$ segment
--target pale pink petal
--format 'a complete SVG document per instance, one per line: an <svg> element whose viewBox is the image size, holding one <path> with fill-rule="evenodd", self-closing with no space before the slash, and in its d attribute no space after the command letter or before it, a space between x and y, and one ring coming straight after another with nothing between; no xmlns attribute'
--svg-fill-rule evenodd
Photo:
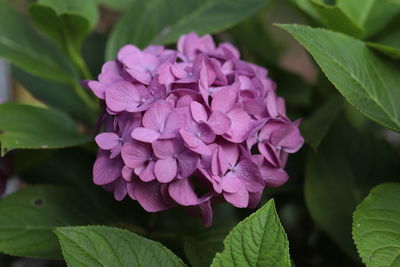
<svg viewBox="0 0 400 267"><path fill-rule="evenodd" d="M216 134L221 135L225 133L230 129L231 125L231 121L229 117L225 114L220 111L217 110L217 111L212 112L208 121L207 122L207 123L215 133Z"/></svg>
<svg viewBox="0 0 400 267"><path fill-rule="evenodd" d="M236 165L234 169L235 169L234 176L240 179L240 180L244 185L247 191L252 192L259 192L263 190L265 185L258 167L255 163L250 160L245 159L247 160L240 160L238 164Z"/></svg>
<svg viewBox="0 0 400 267"><path fill-rule="evenodd" d="M155 163L154 161L149 161L147 165L138 175L141 180L145 182L149 182L154 180L156 179L154 171L154 167Z"/></svg>
<svg viewBox="0 0 400 267"><path fill-rule="evenodd" d="M224 192L223 195L226 201L227 201L236 207L241 208L245 208L248 206L249 202L249 194L247 190L243 187L241 190L235 193L232 193Z"/></svg>
<svg viewBox="0 0 400 267"><path fill-rule="evenodd" d="M193 173L196 169L199 161L199 156L195 153L189 150L186 150L186 151L178 155L177 158L179 165L179 172L180 176L184 178L188 177L193 174Z"/></svg>
<svg viewBox="0 0 400 267"><path fill-rule="evenodd" d="M207 145L202 141L186 130L185 129L181 129L179 132L187 147L193 151L203 155L211 155L211 151Z"/></svg>
<svg viewBox="0 0 400 267"><path fill-rule="evenodd" d="M157 101L151 108L146 111L143 117L143 126L147 128L151 128L152 129L161 131L163 130L165 121L168 115L172 109L168 103L164 101Z"/></svg>
<svg viewBox="0 0 400 267"><path fill-rule="evenodd" d="M234 167L236 165L239 158L239 148L237 144L235 144L227 142L223 142L218 152L218 158L220 163L221 171L224 174L230 167Z"/></svg>
<svg viewBox="0 0 400 267"><path fill-rule="evenodd" d="M171 158L157 160L154 167L154 172L157 179L159 181L162 183L167 183L171 181L176 177L178 168L176 159L171 157Z"/></svg>
<svg viewBox="0 0 400 267"><path fill-rule="evenodd" d="M129 168L128 166L124 166L122 169L122 176L124 180L125 178L125 181L130 182L132 181L133 177L134 174L133 169Z"/></svg>
<svg viewBox="0 0 400 267"><path fill-rule="evenodd" d="M260 152L269 163L276 167L279 167L280 165L279 155L278 154L275 148L270 144L268 144L258 143L258 148Z"/></svg>
<svg viewBox="0 0 400 267"><path fill-rule="evenodd" d="M235 193L240 191L243 187L241 180L233 176L229 175L228 175L224 177L223 176L221 186L222 184L222 189L226 192L231 193Z"/></svg>
<svg viewBox="0 0 400 267"><path fill-rule="evenodd" d="M149 144L147 144L135 141L131 141L129 142L124 144L121 153L123 160L127 166L131 168L135 168L139 167L145 163L147 161L148 161L151 156L151 148Z"/></svg>
<svg viewBox="0 0 400 267"><path fill-rule="evenodd" d="M253 124L252 123L251 118L248 114L248 113L243 110L239 108L235 108L228 113L228 117L229 117L231 121L231 125L230 129L222 136L228 140L235 143L240 143L244 142L249 135L252 129Z"/></svg>
<svg viewBox="0 0 400 267"><path fill-rule="evenodd" d="M121 175L121 171L123 167L123 162L120 158L110 159L109 158L107 154L105 153L106 154L101 154L96 160L93 167L93 180L95 184L100 185L104 185L112 182L119 178Z"/></svg>
<svg viewBox="0 0 400 267"><path fill-rule="evenodd" d="M190 103L190 106L191 114L194 120L197 122L207 121L208 117L207 111L206 110L203 105L196 101L194 101Z"/></svg>
<svg viewBox="0 0 400 267"><path fill-rule="evenodd" d="M229 112L234 106L237 101L238 93L238 84L234 84L230 86L228 86L220 90L213 95L213 99L211 103L211 109L214 111L218 110L225 113Z"/></svg>
<svg viewBox="0 0 400 267"><path fill-rule="evenodd" d="M155 155L160 159L165 159L173 157L176 153L176 149L177 145L176 142L175 142L171 140L158 140L154 142L153 141L152 146L153 150Z"/></svg>
<svg viewBox="0 0 400 267"><path fill-rule="evenodd" d="M125 110L132 109L136 108L138 104L137 102L139 96L136 87L132 83L122 80L111 85L106 92L105 97L106 103L108 108L115 112L120 112Z"/></svg>

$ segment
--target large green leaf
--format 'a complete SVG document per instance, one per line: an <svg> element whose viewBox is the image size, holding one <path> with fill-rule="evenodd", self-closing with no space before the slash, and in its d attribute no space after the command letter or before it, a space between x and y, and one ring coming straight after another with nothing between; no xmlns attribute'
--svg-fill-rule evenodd
<svg viewBox="0 0 400 267"><path fill-rule="evenodd" d="M225 248L223 252L216 254L211 266L215 267L220 266L283 266L290 266L289 246L286 234L279 220L275 207L274 200L271 200L257 211L237 225L224 240L224 244Z"/></svg>
<svg viewBox="0 0 400 267"><path fill-rule="evenodd" d="M53 228L59 226L79 225L90 224L98 222L96 213L92 208L87 206L80 196L75 191L60 187L59 186L32 186L21 190L5 198L0 200L0 251L11 255L27 257L42 258L61 258L61 253L57 239L53 232Z"/></svg>
<svg viewBox="0 0 400 267"><path fill-rule="evenodd" d="M400 11L400 7L396 5L389 0L363 0L361 5L360 0L337 0L337 6L345 13L361 28L365 30L367 36L374 34L386 26Z"/></svg>
<svg viewBox="0 0 400 267"><path fill-rule="evenodd" d="M353 217L353 237L360 255L366 266L376 267L381 266L400 266L400 183L389 183L376 186L357 208Z"/></svg>
<svg viewBox="0 0 400 267"><path fill-rule="evenodd" d="M351 238L351 229L352 215L356 207L373 186L386 181L396 181L400 172L399 155L385 142L375 138L366 133L360 133L340 120L332 126L328 135L324 140L316 153L310 151L307 161L305 179L305 198L307 206L314 221L326 232L347 252L357 258L355 248Z"/></svg>
<svg viewBox="0 0 400 267"><path fill-rule="evenodd" d="M279 25L293 35L312 55L328 78L348 101L368 117L393 130L400 132L400 74L399 69L387 62L382 60L369 50L365 43L342 34L322 29L314 29L308 26L292 25Z"/></svg>
<svg viewBox="0 0 400 267"><path fill-rule="evenodd" d="M4 1L0 1L0 56L11 62L13 64L36 76L51 80L65 82L72 82L74 74L64 55L40 36L31 25L27 22L25 18L10 7Z"/></svg>
<svg viewBox="0 0 400 267"><path fill-rule="evenodd" d="M12 76L21 83L34 97L48 105L66 112L83 121L89 124L93 124L97 120L84 103L78 96L71 85L53 82L41 79L33 76L17 68L12 68Z"/></svg>
<svg viewBox="0 0 400 267"><path fill-rule="evenodd" d="M126 230L111 227L97 226L87 226L85 227L65 227L57 228L55 232L59 239L62 248L63 254L68 266L82 266L82 264L89 266L104 266L111 267L134 266L153 267L186 266L183 262L168 249L157 242L144 238Z"/></svg>
<svg viewBox="0 0 400 267"><path fill-rule="evenodd" d="M140 47L144 47L150 44L168 44L177 40L180 35L193 31L201 35L220 31L229 27L251 15L269 0L235 0L237 1L224 0L136 0L131 7L127 10L114 29L107 44L106 53L106 58L110 60L114 59L118 50L125 44L131 43Z"/></svg>
<svg viewBox="0 0 400 267"><path fill-rule="evenodd" d="M0 133L1 155L12 149L20 148L27 149L35 149L40 148L44 149L51 148L58 148L78 145L88 141L88 138L79 133L77 125L65 114L57 110L42 108L26 105L10 103L0 104Z"/></svg>
<svg viewBox="0 0 400 267"><path fill-rule="evenodd" d="M342 99L338 97L334 97L329 100L320 107L313 115L302 122L301 127L301 131L304 138L307 143L308 143L316 150L322 141L329 131L332 125L341 112L343 107Z"/></svg>

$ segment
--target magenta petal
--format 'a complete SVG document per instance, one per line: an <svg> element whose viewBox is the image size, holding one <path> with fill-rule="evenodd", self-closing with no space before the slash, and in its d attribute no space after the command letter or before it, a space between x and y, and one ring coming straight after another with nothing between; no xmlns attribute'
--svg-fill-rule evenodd
<svg viewBox="0 0 400 267"><path fill-rule="evenodd" d="M211 155L211 151L209 147L202 141L189 132L183 129L182 129L179 131L181 136L188 148L195 152L196 152L203 155Z"/></svg>
<svg viewBox="0 0 400 267"><path fill-rule="evenodd" d="M177 144L171 140L158 140L154 142L153 141L152 146L154 153L157 157L161 159L165 159L170 158L176 154Z"/></svg>
<svg viewBox="0 0 400 267"><path fill-rule="evenodd" d="M256 208L260 201L262 196L262 192L256 192L254 193L249 193L249 201L248 208L252 209Z"/></svg>
<svg viewBox="0 0 400 267"><path fill-rule="evenodd" d="M278 187L286 183L289 177L285 170L281 169L283 168L278 168L270 167L266 164L265 163L261 165L260 170L262 177L264 180L267 186L272 187Z"/></svg>
<svg viewBox="0 0 400 267"><path fill-rule="evenodd" d="M180 179L182 180L178 180L171 183L168 190L171 197L173 199L179 204L184 206L188 206L197 205L199 201L194 191L193 186L189 180L190 179Z"/></svg>
<svg viewBox="0 0 400 267"><path fill-rule="evenodd" d="M218 152L218 157L221 169L221 172L224 173L231 167L235 166L239 158L239 148L237 144L227 143L229 142L223 142L225 143L221 143L221 147Z"/></svg>
<svg viewBox="0 0 400 267"><path fill-rule="evenodd" d="M161 193L160 187L160 183L155 181L147 183L136 181L133 185L129 186L128 190L133 190L133 194L136 199L145 210L149 212L156 212L168 209L170 207L163 200Z"/></svg>
<svg viewBox="0 0 400 267"><path fill-rule="evenodd" d="M240 179L237 178L230 175L228 175L222 178L222 189L226 192L231 193L235 193L239 191L243 188L243 185Z"/></svg>
<svg viewBox="0 0 400 267"><path fill-rule="evenodd" d="M141 180L145 182L149 182L154 180L156 179L154 171L154 167L155 163L154 161L149 161L146 167L141 170L141 171L138 175Z"/></svg>
<svg viewBox="0 0 400 267"><path fill-rule="evenodd" d="M221 135L225 133L230 129L231 125L231 121L228 116L220 111L214 111L210 116L210 117L207 123L215 133L216 134Z"/></svg>
<svg viewBox="0 0 400 267"><path fill-rule="evenodd" d="M212 222L213 212L212 214L211 200L209 200L199 205L198 206L199 210L202 220L204 226L209 227L211 226Z"/></svg>
<svg viewBox="0 0 400 267"><path fill-rule="evenodd" d="M235 193L232 193L224 192L223 195L226 201L227 201L236 207L241 208L245 208L248 206L249 202L249 194L244 187L241 190Z"/></svg>
<svg viewBox="0 0 400 267"><path fill-rule="evenodd" d="M146 111L143 117L143 126L147 128L156 129L160 131L163 130L166 118L171 110L170 106L167 102L163 101L157 101L151 108Z"/></svg>
<svg viewBox="0 0 400 267"><path fill-rule="evenodd" d="M105 132L96 136L95 140L99 147L105 150L109 150L113 148L118 145L120 141L120 137L117 134L109 132Z"/></svg>
<svg viewBox="0 0 400 267"><path fill-rule="evenodd" d="M131 136L133 139L147 143L151 143L155 141L160 137L160 133L157 131L153 129L140 127L136 127L132 132Z"/></svg>
<svg viewBox="0 0 400 267"><path fill-rule="evenodd" d="M182 178L186 178L190 176L196 170L199 160L199 156L195 153L193 151L187 150L186 151L178 155L177 158L179 165L179 173Z"/></svg>
<svg viewBox="0 0 400 267"><path fill-rule="evenodd" d="M194 101L190 103L190 108L193 119L197 122L207 121L208 116L207 113L207 112L203 105L196 101Z"/></svg>
<svg viewBox="0 0 400 267"><path fill-rule="evenodd" d="M117 179L117 180L111 183L104 186L106 190L113 191L115 199L118 201L121 201L126 197L127 193L127 183L122 179Z"/></svg>
<svg viewBox="0 0 400 267"><path fill-rule="evenodd" d="M145 163L147 161L148 161L151 156L151 149L150 145L143 143L135 141L131 141L129 142L124 144L121 153L123 160L127 166L131 168L135 168L139 167Z"/></svg>
<svg viewBox="0 0 400 267"><path fill-rule="evenodd" d="M171 157L171 158L157 160L154 167L154 172L157 179L159 181L162 183L167 183L171 181L176 177L178 168L177 164L176 159Z"/></svg>
<svg viewBox="0 0 400 267"><path fill-rule="evenodd" d="M255 163L250 160L244 159L246 160L241 160L235 167L235 176L240 179L240 180L244 185L247 191L252 192L259 192L263 190L265 185L258 167Z"/></svg>
<svg viewBox="0 0 400 267"><path fill-rule="evenodd" d="M128 166L124 166L122 169L122 176L124 180L125 178L125 181L130 182L131 182L134 174L133 169L129 168Z"/></svg>
<svg viewBox="0 0 400 267"><path fill-rule="evenodd" d="M226 113L230 111L234 106L237 100L238 94L238 88L237 84L232 84L234 85L225 87L217 92L213 95L213 99L211 105L211 109L214 111L218 110Z"/></svg>
<svg viewBox="0 0 400 267"><path fill-rule="evenodd" d="M249 135L252 129L251 117L244 110L237 108L235 108L228 113L228 117L230 118L231 122L231 126L229 130L224 134L224 137L228 140L235 143L240 143L244 142Z"/></svg>
<svg viewBox="0 0 400 267"><path fill-rule="evenodd" d="M279 156L275 148L270 144L268 144L258 143L258 148L260 152L269 163L276 167L278 167L281 165L280 161Z"/></svg>
<svg viewBox="0 0 400 267"><path fill-rule="evenodd" d="M114 181L120 177L121 175L121 171L123 167L123 163L121 159L120 158L110 159L109 158L107 154L101 154L96 160L93 167L93 180L95 184L99 185L103 185L108 184Z"/></svg>
<svg viewBox="0 0 400 267"><path fill-rule="evenodd" d="M139 96L135 87L132 83L122 80L111 85L106 92L105 100L108 108L115 112L120 112L126 110L134 109L137 105L137 101Z"/></svg>

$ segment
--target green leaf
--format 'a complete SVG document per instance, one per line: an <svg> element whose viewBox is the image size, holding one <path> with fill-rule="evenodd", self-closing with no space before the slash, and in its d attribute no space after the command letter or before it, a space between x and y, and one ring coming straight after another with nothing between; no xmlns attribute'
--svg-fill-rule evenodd
<svg viewBox="0 0 400 267"><path fill-rule="evenodd" d="M229 233L232 230L233 226L227 226L225 222L224 225L219 225L213 226L209 228L204 229L204 227L200 228L203 230L194 231L192 228L192 233L184 237L184 252L190 263L194 267L210 266L216 252L222 252L224 248L223 241L224 239Z"/></svg>
<svg viewBox="0 0 400 267"><path fill-rule="evenodd" d="M280 27L286 30L294 36L311 54L320 66L327 77L335 86L346 99L366 116L390 129L400 132L400 89L399 91L400 77L399 70L388 62L383 61L370 51L365 43L342 34L322 29L314 29L308 26L292 25L280 25Z"/></svg>
<svg viewBox="0 0 400 267"><path fill-rule="evenodd" d="M319 14L315 9L310 0L289 0L302 11L308 15L316 21L320 22L321 18Z"/></svg>
<svg viewBox="0 0 400 267"><path fill-rule="evenodd" d="M129 7L133 1L134 0L96 0L98 3L112 9L119 10L123 10Z"/></svg>
<svg viewBox="0 0 400 267"><path fill-rule="evenodd" d="M57 43L68 54L71 59L86 77L84 78L89 78L90 74L80 54L83 41L86 36L97 23L99 15L95 0L87 0L83 1L79 0L70 0L66 1L62 0L39 0L37 3L33 4L29 7L29 12L35 25Z"/></svg>
<svg viewBox="0 0 400 267"><path fill-rule="evenodd" d="M217 253L212 263L212 267L221 266L290 266L289 246L286 234L279 220L275 207L274 200L271 200L257 211L241 222L231 231L224 241L225 250L221 253Z"/></svg>
<svg viewBox="0 0 400 267"><path fill-rule="evenodd" d="M141 266L146 267L151 266L153 267L186 266L181 260L168 249L159 243L142 237L126 230L111 227L97 226L87 226L85 227L67 227L57 228L55 232L60 242L65 260L69 266L80 266L84 264L88 266L105 266L110 267L114 266L118 267L123 266Z"/></svg>
<svg viewBox="0 0 400 267"><path fill-rule="evenodd" d="M400 11L400 7L397 6L389 0L363 0L361 5L359 0L337 0L337 6L353 20L360 28L365 30L367 37L372 35L376 33L385 27Z"/></svg>
<svg viewBox="0 0 400 267"><path fill-rule="evenodd" d="M322 141L329 131L332 125L341 112L343 107L343 103L341 98L337 97L333 97L321 106L313 115L302 122L301 126L301 130L302 134L308 144L309 143L316 151Z"/></svg>
<svg viewBox="0 0 400 267"><path fill-rule="evenodd" d="M355 37L361 38L365 35L365 31L360 27L353 22L343 11L340 7L326 4L324 4L322 0L310 0L316 10L320 16L321 20L325 26L333 30L345 33Z"/></svg>
<svg viewBox="0 0 400 267"><path fill-rule="evenodd" d="M94 223L98 222L96 213L92 208L87 206L76 191L54 186L40 185L42 186L30 186L0 200L0 251L15 256L39 258L61 258L61 253L57 239L53 232L53 228L58 226L81 225Z"/></svg>
<svg viewBox="0 0 400 267"><path fill-rule="evenodd" d="M400 266L400 183L389 183L376 186L357 208L353 217L353 237L360 255L363 261L368 267L381 266Z"/></svg>
<svg viewBox="0 0 400 267"><path fill-rule="evenodd" d="M27 149L48 148L59 148L78 145L87 142L88 138L80 134L76 124L65 114L57 110L42 108L26 105L10 103L0 104L0 131L1 153L2 157L8 150L19 148Z"/></svg>
<svg viewBox="0 0 400 267"><path fill-rule="evenodd" d="M68 83L73 81L75 75L65 56L53 46L43 39L27 21L24 17L7 5L4 1L0 1L0 56L33 75L50 80Z"/></svg>
<svg viewBox="0 0 400 267"><path fill-rule="evenodd" d="M315 154L311 149L307 159L304 190L307 207L314 221L343 249L357 259L356 251L351 236L351 230L352 214L357 206L373 186L386 181L396 181L400 172L399 155L385 142L377 139L364 132L360 133L347 124L339 119L331 128L328 135L324 140Z"/></svg>
<svg viewBox="0 0 400 267"><path fill-rule="evenodd" d="M66 112L79 119L84 122L88 123L89 125L94 123L96 119L93 113L90 112L85 104L78 96L71 85L69 85L53 82L34 77L19 69L14 67L12 70L12 76L23 85L25 89L29 91L34 97L48 105Z"/></svg>
<svg viewBox="0 0 400 267"><path fill-rule="evenodd" d="M269 0L235 0L237 1L224 0L136 0L119 21L112 33L107 44L106 53L106 59L110 60L114 59L119 49L124 45L130 43L140 47L144 47L150 44L167 44L172 43L177 40L180 35L193 31L200 35L217 32L225 29L237 23L251 15Z"/></svg>
<svg viewBox="0 0 400 267"><path fill-rule="evenodd" d="M380 38L368 43L369 46L379 51L396 59L400 59L400 31L399 29L395 29L395 30L385 35Z"/></svg>

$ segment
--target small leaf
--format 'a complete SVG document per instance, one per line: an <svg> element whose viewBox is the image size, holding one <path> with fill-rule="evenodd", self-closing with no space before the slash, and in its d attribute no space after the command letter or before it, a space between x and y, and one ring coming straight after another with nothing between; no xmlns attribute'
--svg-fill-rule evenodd
<svg viewBox="0 0 400 267"><path fill-rule="evenodd" d="M337 0L337 6L353 20L360 28L364 29L366 33L366 37L370 36L376 33L385 27L400 11L400 7L397 6L389 0L363 0L361 5L359 0Z"/></svg>
<svg viewBox="0 0 400 267"><path fill-rule="evenodd" d="M322 105L313 115L302 122L301 127L301 131L307 143L309 143L316 151L322 141L329 131L330 128L338 116L341 112L343 106L342 99L336 96L332 98Z"/></svg>
<svg viewBox="0 0 400 267"><path fill-rule="evenodd" d="M327 136L321 144L317 152L309 151L306 167L304 191L306 204L313 220L345 251L357 259L356 251L351 236L351 228L352 214L357 206L373 186L386 181L396 181L400 172L399 155L385 142L365 133L360 134L357 130L352 129L348 123L338 119L332 127Z"/></svg>
<svg viewBox="0 0 400 267"><path fill-rule="evenodd" d="M41 37L22 15L19 14L5 3L4 1L0 1L0 56L33 75L46 79L68 83L72 82L75 75L70 64L65 56L53 46Z"/></svg>
<svg viewBox="0 0 400 267"><path fill-rule="evenodd" d="M2 157L9 150L18 148L29 149L36 149L59 148L78 145L87 142L88 138L80 134L76 124L65 114L57 110L42 108L26 105L10 103L0 104L0 133L1 153Z"/></svg>
<svg viewBox="0 0 400 267"><path fill-rule="evenodd" d="M61 253L57 239L52 231L54 227L58 226L81 225L94 223L98 222L96 213L82 201L80 195L73 190L55 186L42 186L32 186L21 190L5 198L0 200L0 251L15 256L39 258L61 258Z"/></svg>
<svg viewBox="0 0 400 267"><path fill-rule="evenodd" d="M368 267L389 266L400 266L400 183L389 183L376 186L357 208L353 216L353 236L359 253L363 261Z"/></svg>
<svg viewBox="0 0 400 267"><path fill-rule="evenodd" d="M400 74L399 69L387 62L382 60L369 50L365 43L342 34L322 29L314 29L308 26L292 25L279 25L293 35L311 54L320 66L327 77L335 86L346 99L366 116L390 129L400 132L400 92L399 88L400 80Z"/></svg>
<svg viewBox="0 0 400 267"><path fill-rule="evenodd" d="M333 30L345 33L355 37L361 38L365 35L365 31L354 22L348 15L344 13L342 9L337 6L325 4L322 0L310 0L318 14L320 15L321 20L325 26Z"/></svg>
<svg viewBox="0 0 400 267"><path fill-rule="evenodd" d="M368 42L368 45L373 48L396 59L400 59L400 31L399 29L395 29L395 30L377 39L372 42Z"/></svg>
<svg viewBox="0 0 400 267"><path fill-rule="evenodd" d="M269 0L237 0L235 1L225 0L136 0L122 17L114 29L107 44L106 53L106 59L113 60L121 47L126 44L131 43L142 48L150 44L167 44L175 42L180 35L193 31L200 35L217 32L225 29L237 23L251 15Z"/></svg>
<svg viewBox="0 0 400 267"><path fill-rule="evenodd" d="M79 0L70 0L66 1L62 0L39 0L37 3L33 4L28 8L33 21L38 28L45 33L62 48L64 49L75 63L81 61L80 56L80 52L84 38L97 23L99 15L95 0L87 0L83 1Z"/></svg>
<svg viewBox="0 0 400 267"><path fill-rule="evenodd" d="M105 266L109 267L134 266L153 267L186 266L181 260L168 249L159 243L142 237L126 230L111 227L99 226L88 226L84 227L65 227L57 228L55 232L60 242L65 260L69 266L81 266L83 262L86 266Z"/></svg>
<svg viewBox="0 0 400 267"><path fill-rule="evenodd" d="M290 266L289 246L286 234L279 220L275 207L274 200L271 200L257 211L241 222L234 228L224 241L225 250L221 253L217 253L213 261L211 266L215 267L220 266Z"/></svg>

